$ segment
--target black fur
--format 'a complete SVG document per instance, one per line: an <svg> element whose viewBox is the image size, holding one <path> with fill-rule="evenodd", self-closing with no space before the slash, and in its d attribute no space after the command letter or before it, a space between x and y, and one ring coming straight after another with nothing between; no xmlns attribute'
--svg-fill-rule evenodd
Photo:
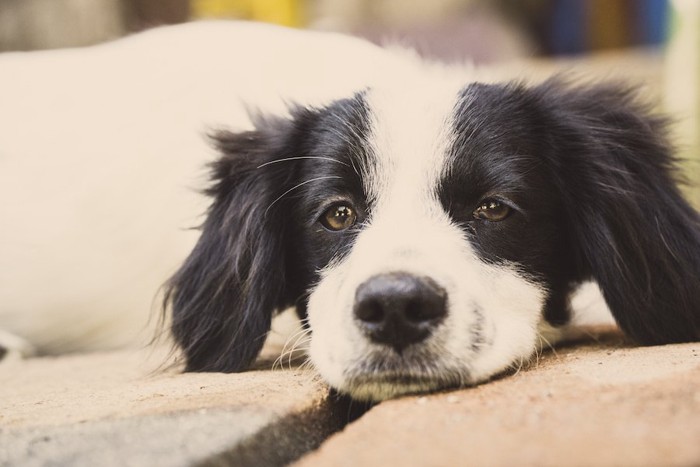
<svg viewBox="0 0 700 467"><path fill-rule="evenodd" d="M557 81L550 81L531 91L534 104L548 132L546 142L556 149L547 162L566 209L566 225L575 259L572 268L575 280L595 278L614 316L623 331L641 344L658 344L700 340L700 217L682 196L678 188L672 148L666 137L667 120L653 115L647 106L638 104L630 90L621 86L604 85L587 88L570 88Z"/></svg>
<svg viewBox="0 0 700 467"><path fill-rule="evenodd" d="M293 119L255 117L256 130L242 133L218 132L213 139L222 156L211 166L213 183L206 193L213 198L199 241L185 263L168 283L165 302L172 307L172 333L186 357L186 371L217 371L232 372L246 369L259 353L269 329L273 313L296 304L299 315L304 317L307 289L317 278L318 269L352 241L352 232L338 236L316 231L313 242L307 241L318 228L317 221L329 197L353 194L358 206L365 197L359 182L359 168L366 164L359 149L367 120L361 95L319 110L292 109Z"/></svg>
<svg viewBox="0 0 700 467"><path fill-rule="evenodd" d="M610 85L575 87L554 79L538 86L474 84L466 87L456 103L455 141L450 153L452 165L437 193L446 211L461 225L482 261L515 265L524 275L545 286L549 294L543 314L553 325L569 321L568 298L576 284L595 278L620 327L641 345L700 340L700 217L682 197L677 187L672 150L666 138L665 120L652 115L625 87ZM372 160L367 146L369 111L361 94L321 110L294 110L290 119L259 120L257 130L241 134L219 133L216 138L222 157L213 166L213 184L207 192L213 199L198 245L170 283L167 301L172 305L174 335L187 360L187 371L239 371L245 369L259 353L274 311L295 304L303 317L307 298L322 267L351 250L357 228L341 233L324 231L316 221L332 200L348 200L358 209L359 229L372 213L372 194L364 192L362 180ZM472 212L483 197L494 193L514 210L504 222L492 223L474 220Z"/></svg>
<svg viewBox="0 0 700 467"><path fill-rule="evenodd" d="M566 210L541 155L551 149L542 145L545 128L537 121L533 107L527 104L527 89L506 85L488 85L476 83L468 86L463 90L456 106L454 132L456 136L450 152L450 170L442 181L439 192L440 199L445 209L457 223L463 227L475 251L486 262L516 265L521 274L540 284L549 291L548 303L544 312L548 320L554 324L565 324L569 319L568 298L573 278L569 276L573 257L562 220ZM500 222L484 222L474 218L473 213L481 200L488 197L497 198L512 208L511 216Z"/></svg>
<svg viewBox="0 0 700 467"><path fill-rule="evenodd" d="M568 86L564 80L553 79L533 88L517 84L497 85L474 84L466 87L457 106L456 140L453 149L453 169L442 185L441 200L453 217L464 226L475 248L488 261L506 261L518 264L524 274L544 285L550 294L543 314L554 325L566 323L570 317L568 298L573 288L584 280L595 279L621 328L642 345L700 340L700 216L682 197L677 187L672 149L666 138L666 119L653 115L648 106L638 103L629 87L609 84L584 87ZM494 192L505 197L516 208L506 221L493 224L472 221L471 210L485 194Z"/></svg>
<svg viewBox="0 0 700 467"><path fill-rule="evenodd" d="M269 161L276 152L284 152L288 142L281 136L287 133L287 122L274 121L267 132L249 132L234 136L222 133L216 137L222 156L212 167L213 184L207 192L214 200L202 229L202 234L192 253L170 282L167 298L172 304L173 315L172 326L173 335L185 354L187 371L237 371L245 369L257 356L269 329L273 309L291 304L286 279L284 241L288 228L276 211L265 213L278 186L288 183L294 174L285 172L283 167L257 170L258 165Z"/></svg>

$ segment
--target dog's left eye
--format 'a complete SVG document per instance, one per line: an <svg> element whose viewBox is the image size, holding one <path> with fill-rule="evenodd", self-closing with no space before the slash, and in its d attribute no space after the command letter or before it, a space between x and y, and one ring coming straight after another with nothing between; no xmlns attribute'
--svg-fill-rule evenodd
<svg viewBox="0 0 700 467"><path fill-rule="evenodd" d="M320 219L321 224L327 229L333 231L340 231L348 229L355 224L357 217L355 210L350 205L339 203L333 205L323 213Z"/></svg>
<svg viewBox="0 0 700 467"><path fill-rule="evenodd" d="M507 205L496 199L486 199L480 203L480 205L474 210L473 214L474 218L494 222L501 221L508 217L511 212L511 208Z"/></svg>

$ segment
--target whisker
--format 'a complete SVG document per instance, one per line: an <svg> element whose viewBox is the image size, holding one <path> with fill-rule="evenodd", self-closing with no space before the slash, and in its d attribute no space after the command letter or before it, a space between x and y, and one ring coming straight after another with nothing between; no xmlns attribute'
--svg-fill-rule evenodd
<svg viewBox="0 0 700 467"><path fill-rule="evenodd" d="M287 190L281 195L274 200L267 208L264 213L265 217L269 211L274 205L276 203L285 196L292 191L302 186L312 182L327 179L340 179L340 176L322 176L324 177L319 177L304 181Z"/></svg>
<svg viewBox="0 0 700 467"><path fill-rule="evenodd" d="M290 370L293 354L300 345L304 344L310 340L310 330L302 328L291 335L286 340L280 354L273 363L273 370L279 367L281 370L283 367L282 363L287 356L288 358L288 363ZM288 348L292 340L294 342L288 350Z"/></svg>
<svg viewBox="0 0 700 467"><path fill-rule="evenodd" d="M543 341L557 359L559 357L555 348L553 344L548 340L544 337L542 333L538 333L539 338Z"/></svg>
<svg viewBox="0 0 700 467"><path fill-rule="evenodd" d="M325 160L338 163L346 166L351 167L344 162L334 159L330 157L316 156L294 156L296 157L291 157L278 159L267 162L257 166L258 169L274 164L281 162L298 160L307 159L316 159Z"/></svg>
<svg viewBox="0 0 700 467"><path fill-rule="evenodd" d="M313 364L310 358L307 357L304 362L303 361L301 365L299 365L298 370L303 371L310 370L314 371L315 369Z"/></svg>
<svg viewBox="0 0 700 467"><path fill-rule="evenodd" d="M311 342L311 336L309 335L307 336L302 336L298 338L292 347L288 353L287 351L288 359L288 368L292 370L292 360L296 351L301 347L306 345Z"/></svg>
<svg viewBox="0 0 700 467"><path fill-rule="evenodd" d="M520 373L523 368L525 364L525 359L522 355L519 359L519 363L516 375Z"/></svg>
<svg viewBox="0 0 700 467"><path fill-rule="evenodd" d="M296 339L301 336L303 336L309 332L309 329L305 328L302 327L289 336L286 341L283 348L285 348L286 350L287 345L294 339Z"/></svg>
<svg viewBox="0 0 700 467"><path fill-rule="evenodd" d="M540 359L543 353L543 348L540 344L539 346L535 346L534 352L535 360L535 368L539 367Z"/></svg>

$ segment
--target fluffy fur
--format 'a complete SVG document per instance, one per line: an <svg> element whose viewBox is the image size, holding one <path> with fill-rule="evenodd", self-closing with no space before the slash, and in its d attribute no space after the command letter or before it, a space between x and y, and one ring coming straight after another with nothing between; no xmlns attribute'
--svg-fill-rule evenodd
<svg viewBox="0 0 700 467"><path fill-rule="evenodd" d="M584 281L596 280L619 326L640 345L699 340L700 336L700 218L677 189L672 150L666 138L665 120L653 115L626 87L613 84L577 86L556 78L538 85L481 82L433 67L418 67L389 79L324 107L294 107L289 118L258 118L254 130L240 133L221 132L213 136L221 157L212 165L211 204L198 244L169 285L173 335L185 354L187 371L241 371L248 367L260 350L275 312L294 305L308 328L310 360L330 385L358 399L378 400L406 393L479 383L527 359L535 352L541 333L555 334L570 322L570 293ZM408 283L433 283L447 299L439 319L425 318L432 312ZM322 220L333 206L350 207L356 217L348 228L332 230ZM358 311L368 282L381 303L379 324ZM510 214L495 220L477 216L480 206L494 202ZM415 278L392 286L397 276Z"/></svg>
<svg viewBox="0 0 700 467"><path fill-rule="evenodd" d="M0 219L0 330L0 345L14 354L50 354L145 345L152 337L156 323L147 323L152 311L160 309L156 293L190 253L199 235L196 229L209 202L198 190L206 183L204 166L216 156L203 135L212 127L253 128L244 101L274 115L286 112L285 101L292 99L305 105L321 105L362 88L388 61L389 53L361 39L330 33L306 32L251 22L207 21L153 29L121 40L85 48L0 54Z"/></svg>

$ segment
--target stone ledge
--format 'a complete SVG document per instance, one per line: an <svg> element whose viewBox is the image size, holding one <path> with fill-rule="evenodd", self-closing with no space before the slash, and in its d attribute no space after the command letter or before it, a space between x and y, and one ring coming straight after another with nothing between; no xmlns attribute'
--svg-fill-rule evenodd
<svg viewBox="0 0 700 467"><path fill-rule="evenodd" d="M381 404L372 409L359 420L334 435L317 450L303 458L297 465L301 467L324 465L342 466L491 465L513 466L620 465L700 465L700 343L640 348L630 347L612 337L602 342L562 348L544 355L531 368L514 375L473 388L421 397L410 397Z"/></svg>
<svg viewBox="0 0 700 467"><path fill-rule="evenodd" d="M0 465L160 465L189 465L215 459L223 453L231 459L254 459L259 445L258 436L279 435L280 427L287 427L288 439L296 441L293 446L285 445L283 439L268 456L276 464L291 461L318 444L344 424L343 415L327 399L328 390L312 373L299 370L255 371L232 375L211 373L201 374L184 374L158 369L164 354L151 355L147 352L117 352L12 361L0 365ZM298 445L299 437L289 428L291 420L299 421L298 425L315 427L313 433L306 427L305 444Z"/></svg>
<svg viewBox="0 0 700 467"><path fill-rule="evenodd" d="M700 343L641 348L628 346L616 335L605 334L599 341L566 346L542 355L534 365L515 374L474 388L389 401L376 406L341 432L353 407L328 397L328 390L312 373L299 370L255 371L239 374L183 374L157 370L164 355L128 351L4 362L0 369L0 465L164 465L282 465L300 458L299 465L526 465L700 465Z"/></svg>

